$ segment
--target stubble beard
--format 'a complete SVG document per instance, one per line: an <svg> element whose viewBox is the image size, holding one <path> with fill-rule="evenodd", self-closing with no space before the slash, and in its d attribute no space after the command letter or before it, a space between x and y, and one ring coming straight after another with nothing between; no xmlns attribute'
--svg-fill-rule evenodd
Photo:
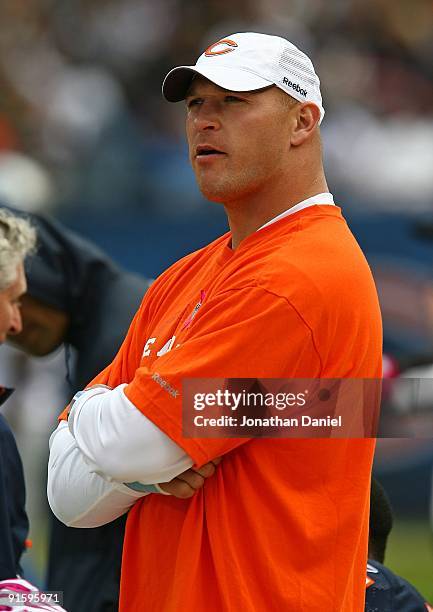
<svg viewBox="0 0 433 612"><path fill-rule="evenodd" d="M222 173L213 178L209 177L205 177L196 173L196 178L198 186L203 196L208 200L215 203L228 204L232 202L238 202L250 194L255 191L255 187L260 182L255 171L251 169L239 173L235 175L226 173Z"/></svg>

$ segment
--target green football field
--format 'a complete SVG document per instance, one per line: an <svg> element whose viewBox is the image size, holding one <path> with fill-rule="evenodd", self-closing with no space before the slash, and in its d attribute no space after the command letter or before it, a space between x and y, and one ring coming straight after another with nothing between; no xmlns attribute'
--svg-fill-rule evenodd
<svg viewBox="0 0 433 612"><path fill-rule="evenodd" d="M388 542L385 564L395 572L410 581L430 603L433 603L433 532L427 521L403 520L396 520Z"/></svg>

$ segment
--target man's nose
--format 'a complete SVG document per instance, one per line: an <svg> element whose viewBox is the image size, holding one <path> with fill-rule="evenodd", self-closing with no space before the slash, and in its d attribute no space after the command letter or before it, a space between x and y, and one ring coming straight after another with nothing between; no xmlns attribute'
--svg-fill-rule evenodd
<svg viewBox="0 0 433 612"><path fill-rule="evenodd" d="M195 119L195 123L196 127L199 131L212 130L219 129L220 125L220 121L218 109L216 105L211 103L203 103Z"/></svg>
<svg viewBox="0 0 433 612"><path fill-rule="evenodd" d="M22 318L20 310L18 307L16 307L11 322L8 332L8 335L15 335L19 334L22 330L23 327L22 322Z"/></svg>

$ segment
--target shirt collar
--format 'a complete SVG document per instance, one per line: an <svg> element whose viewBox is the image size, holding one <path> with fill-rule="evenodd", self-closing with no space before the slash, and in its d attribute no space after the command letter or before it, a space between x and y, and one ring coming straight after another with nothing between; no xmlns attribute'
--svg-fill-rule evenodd
<svg viewBox="0 0 433 612"><path fill-rule="evenodd" d="M260 227L257 231L259 231L264 228L288 216L308 207L316 205L335 205L333 196L330 192L325 192L313 196L291 207L282 213L272 219Z"/></svg>

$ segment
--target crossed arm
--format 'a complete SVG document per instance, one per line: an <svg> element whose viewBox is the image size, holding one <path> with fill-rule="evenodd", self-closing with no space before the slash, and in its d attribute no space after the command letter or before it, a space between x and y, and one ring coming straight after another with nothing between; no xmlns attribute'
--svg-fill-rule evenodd
<svg viewBox="0 0 433 612"><path fill-rule="evenodd" d="M72 406L67 423L60 424L51 438L48 485L48 497L53 511L67 526L92 527L109 522L124 513L139 499L148 493L147 486L179 479L194 489L197 483L201 486L205 477L214 471L214 465L204 465L206 472L191 472L194 461L174 440L182 441L181 400L172 397L155 380L154 375L157 371L176 388L181 389L182 380L206 376L271 377L283 372L296 377L307 372L312 376L320 376L321 363L309 328L294 308L283 299L255 285L237 290L226 291L210 300L195 321L193 330L182 344L144 365L139 365L144 356L140 317L146 315L139 311L113 364L94 381L117 385L112 389L88 389ZM232 451L249 439L221 438L206 441L206 445L185 443L185 448L194 448L199 464ZM291 341L284 350L280 350L280 338L286 337L287 329L292 331ZM134 376L119 374L130 371L127 366L129 362L137 368ZM165 422L172 439L154 424ZM183 483L180 497L193 494ZM161 485L160 491L167 492L176 483ZM125 385L118 383L130 379L125 395Z"/></svg>
<svg viewBox="0 0 433 612"><path fill-rule="evenodd" d="M123 393L124 384L112 390L106 387L89 388L76 400L71 408L68 421L62 421L50 438L50 454L48 470L48 499L54 514L69 527L95 527L109 522L128 511L137 500L153 492L184 498L190 497L204 484L204 480L214 473L218 460L208 463L197 470L192 470L193 461L186 453L138 410Z"/></svg>

